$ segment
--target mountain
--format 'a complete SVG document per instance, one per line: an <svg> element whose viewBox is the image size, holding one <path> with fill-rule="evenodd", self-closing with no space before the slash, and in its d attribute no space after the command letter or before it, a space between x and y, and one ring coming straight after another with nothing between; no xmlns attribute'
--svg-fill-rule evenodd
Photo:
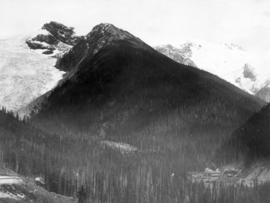
<svg viewBox="0 0 270 203"><path fill-rule="evenodd" d="M177 63L156 51L135 36L110 24L101 24L94 27L84 40L76 45L60 59L60 64L65 64L66 69L70 70L65 79L60 82L56 88L52 90L43 103L41 111L32 117L31 121L43 129L64 135L82 133L86 132L90 135L99 135L103 137L109 137L125 135L144 134L149 125L155 126L159 123L164 123L166 119L174 119L175 126L170 126L164 133L175 131L174 127L180 130L191 131L196 135L202 129L208 130L226 128L229 132L254 112L260 108L263 103L259 100L217 77L213 75L195 68L185 66Z"/></svg>
<svg viewBox="0 0 270 203"><path fill-rule="evenodd" d="M77 183L82 185L79 189L79 193L90 202L114 199L115 202L155 202L184 202L187 195L192 193L186 178L189 172L206 168L211 164L216 153L224 141L228 139L233 131L246 121L249 117L263 106L264 102L214 75L197 68L177 63L166 56L158 52L130 33L109 24L99 24L80 42L76 45L57 62L61 65L60 69L68 71L65 78L59 82L57 86L41 99L39 112L31 116L29 123L45 132L59 137L59 145L48 146L47 151L57 155L57 160L49 161L57 168L52 175L61 183L68 183L67 187L60 186L52 183L54 191L68 195L78 189ZM40 160L51 160L44 158Z"/></svg>
<svg viewBox="0 0 270 203"><path fill-rule="evenodd" d="M56 67L60 69L60 70L71 71L72 69L76 69L76 66L83 60L87 57L90 57L96 54L100 49L116 40L127 40L135 45L139 45L139 43L142 48L145 44L140 40L129 33L123 30L117 28L109 24L103 24L100 26L95 26L92 31L88 34L86 36L84 40L82 40L68 52L60 59L58 61Z"/></svg>
<svg viewBox="0 0 270 203"><path fill-rule="evenodd" d="M0 70L1 74L0 79L0 106L3 106L9 110L18 113L22 117L28 114L26 106L40 96L52 89L63 76L64 72L55 68L56 61L76 43L81 40L81 37L75 35L73 29L55 22L45 23L42 29L26 37L16 37L8 39L4 39L0 40L0 55L1 59L0 66Z"/></svg>
<svg viewBox="0 0 270 203"><path fill-rule="evenodd" d="M265 73L258 70L250 65L250 57L246 51L242 48L234 44L216 44L212 43L200 42L193 43L189 42L180 45L176 47L169 45L157 46L156 50L166 55L176 61L183 64L194 66L207 71L218 76L240 88L250 93L258 96L259 98L264 99L270 95L265 96L265 90L263 90L264 94L257 93L264 88L266 83L270 77L265 77ZM192 63L187 63L184 61L192 61Z"/></svg>
<svg viewBox="0 0 270 203"><path fill-rule="evenodd" d="M209 165L219 146L231 135L230 134L266 103L214 75L196 68L180 64L158 52L138 38L129 33L110 24L99 24L93 28L91 32L84 37L57 61L57 69L66 71L65 77L51 90L37 99L32 104L39 103L39 111L35 112L28 120L23 121L13 120L5 122L2 129L1 148L4 152L4 163L17 172L26 176L44 177L46 189L68 196L77 196L79 202L186 202L194 196L194 190L206 192L187 180L187 174L191 171L202 169ZM204 202L205 195L198 196L197 202Z"/></svg>

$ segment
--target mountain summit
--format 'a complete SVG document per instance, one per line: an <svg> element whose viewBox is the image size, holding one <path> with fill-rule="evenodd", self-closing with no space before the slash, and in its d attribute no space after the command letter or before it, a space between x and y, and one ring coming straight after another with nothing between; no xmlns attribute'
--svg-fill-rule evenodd
<svg viewBox="0 0 270 203"><path fill-rule="evenodd" d="M95 26L90 33L86 35L86 37L77 44L76 44L72 50L64 55L58 62L56 66L58 68L61 70L68 71L75 69L75 66L86 57L91 57L95 54L101 49L106 46L111 45L115 42L121 40L125 40L134 46L151 48L138 38L134 36L128 32L118 28L111 24L106 23L102 23Z"/></svg>

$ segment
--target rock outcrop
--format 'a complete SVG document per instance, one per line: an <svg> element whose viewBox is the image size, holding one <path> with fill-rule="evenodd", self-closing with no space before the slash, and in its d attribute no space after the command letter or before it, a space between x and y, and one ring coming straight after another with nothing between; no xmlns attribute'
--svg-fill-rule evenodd
<svg viewBox="0 0 270 203"><path fill-rule="evenodd" d="M32 38L26 40L26 44L32 49L37 50L41 50L43 54L50 55L55 56L53 57L61 58L63 54L67 52L68 51L81 40L83 39L83 37L77 36L75 35L74 28L65 26L63 24L52 21L52 22L44 24L42 28L42 32Z"/></svg>
<svg viewBox="0 0 270 203"><path fill-rule="evenodd" d="M161 46L157 46L155 49L161 53L169 57L179 63L182 64L189 66L197 67L195 63L191 60L189 55L186 54L188 54L188 50L185 49L188 47L183 47L183 49L181 49L171 46L173 45L168 44L168 45Z"/></svg>

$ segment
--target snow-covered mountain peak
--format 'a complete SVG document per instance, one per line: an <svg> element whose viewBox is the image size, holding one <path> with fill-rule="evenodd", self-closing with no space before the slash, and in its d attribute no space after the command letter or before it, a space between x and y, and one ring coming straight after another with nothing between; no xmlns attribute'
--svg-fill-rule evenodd
<svg viewBox="0 0 270 203"><path fill-rule="evenodd" d="M156 47L157 50L175 60L180 63L184 63L185 64L183 59L187 60L188 59L192 61L199 68L205 70L218 76L226 80L251 94L256 94L259 90L265 86L265 83L270 77L257 67L254 66L254 61L252 56L242 47L236 44L232 43L212 43L202 41L198 41L190 42L191 41L184 43L177 46L162 46ZM176 60L180 58L182 60Z"/></svg>

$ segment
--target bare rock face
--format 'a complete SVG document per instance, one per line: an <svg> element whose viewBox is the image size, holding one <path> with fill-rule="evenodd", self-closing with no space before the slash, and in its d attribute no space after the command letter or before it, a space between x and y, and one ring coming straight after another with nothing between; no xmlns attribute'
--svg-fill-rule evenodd
<svg viewBox="0 0 270 203"><path fill-rule="evenodd" d="M187 48L189 48L189 46L186 46L181 49L175 47L169 44L167 45L161 46L157 46L155 49L159 52L167 56L177 62L181 64L183 64L189 66L197 67L195 63L191 60L189 55L191 54L191 50Z"/></svg>
<svg viewBox="0 0 270 203"><path fill-rule="evenodd" d="M74 28L65 26L63 24L52 21L52 22L44 24L42 28L43 32L43 33L37 35L32 38L26 40L26 44L32 49L37 50L41 50L43 54L48 55L50 55L59 58L66 52L68 51L81 40L82 40L83 37L77 36L75 35Z"/></svg>
<svg viewBox="0 0 270 203"><path fill-rule="evenodd" d="M58 44L59 41L52 35L48 34L49 35L39 34L37 36L33 38L33 41L37 41L46 43L51 45L55 45Z"/></svg>
<svg viewBox="0 0 270 203"><path fill-rule="evenodd" d="M72 27L68 27L60 23L59 23L52 21L52 22L44 24L42 28L42 29L46 30L57 40L72 46L76 45L81 38L82 37L76 36L75 35L74 28Z"/></svg>
<svg viewBox="0 0 270 203"><path fill-rule="evenodd" d="M249 64L245 64L243 70L243 75L244 77L249 79L253 81L257 80L256 79L256 73L255 75L254 70Z"/></svg>

